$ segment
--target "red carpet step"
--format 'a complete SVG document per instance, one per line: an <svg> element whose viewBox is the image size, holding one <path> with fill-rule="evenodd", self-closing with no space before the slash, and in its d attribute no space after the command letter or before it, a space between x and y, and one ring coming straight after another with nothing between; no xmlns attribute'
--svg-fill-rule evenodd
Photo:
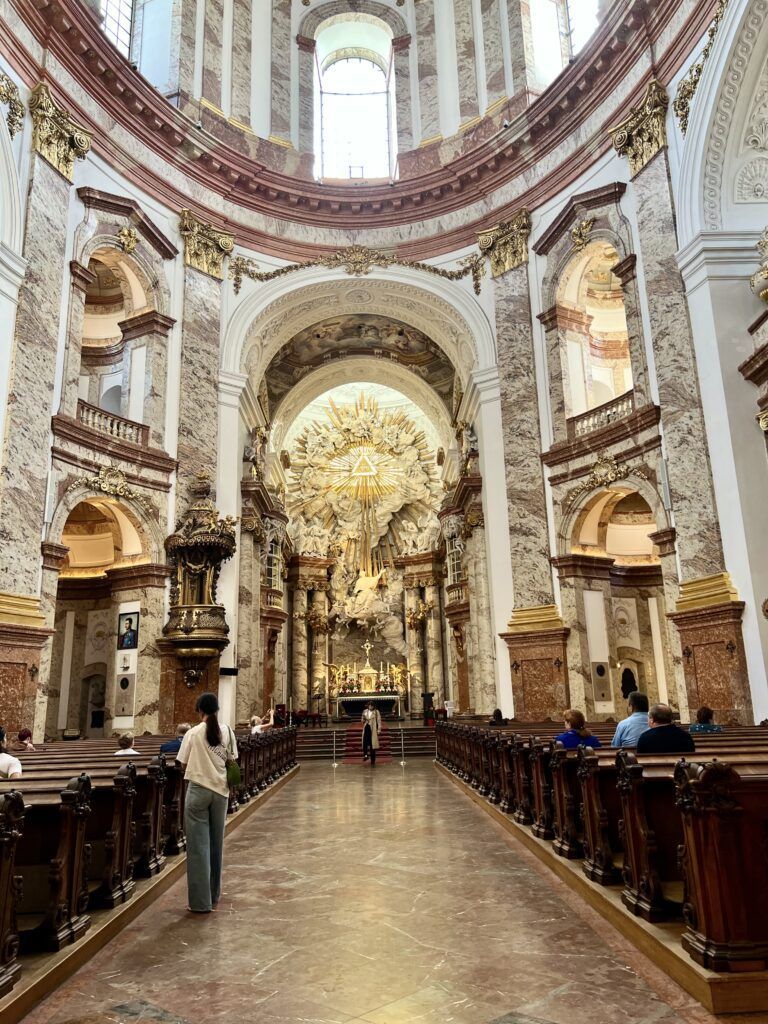
<svg viewBox="0 0 768 1024"><path fill-rule="evenodd" d="M362 756L362 739L363 727L362 723L358 723L346 729L345 738L346 742L343 764L361 765L365 763ZM377 765L391 762L391 733L383 723L379 734L379 747L376 760Z"/></svg>

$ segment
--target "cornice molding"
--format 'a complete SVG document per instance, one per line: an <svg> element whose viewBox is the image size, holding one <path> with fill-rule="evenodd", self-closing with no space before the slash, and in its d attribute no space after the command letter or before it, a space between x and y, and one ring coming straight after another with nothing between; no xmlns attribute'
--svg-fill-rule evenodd
<svg viewBox="0 0 768 1024"><path fill-rule="evenodd" d="M77 189L77 195L86 208L100 211L124 218L132 223L146 241L162 258L172 260L178 255L179 250L160 230L145 213L139 204L133 199L104 192L91 187L82 187Z"/></svg>
<svg viewBox="0 0 768 1024"><path fill-rule="evenodd" d="M538 255L547 255L558 241L571 229L577 226L577 221L583 211L595 210L612 205L618 205L628 186L622 182L614 182L608 185L576 195L571 197L561 213L533 246L533 251Z"/></svg>
<svg viewBox="0 0 768 1024"><path fill-rule="evenodd" d="M658 40L679 8L678 0L620 0L612 5L590 44L553 85L516 119L510 132L501 129L504 111L498 113L499 129L446 166L388 186L334 186L292 178L258 160L258 151L272 153L267 144L253 137L257 152L239 151L227 142L235 128L208 110L201 115L209 131L200 131L190 119L168 103L112 48L97 24L77 0L12 0L17 12L33 33L115 120L150 149L232 203L289 222L356 230L408 223L423 211L433 218L486 198L503 184L537 165L573 133L586 116L603 105L652 43ZM563 188L611 147L605 131L598 132L558 164L550 176L542 176L524 193L486 217L452 231L401 246L398 253L412 257L434 255L468 244L479 232L508 217L522 205L532 209ZM172 208L183 207L186 197L147 164L138 167L107 132L77 111L93 134L97 150L117 166L129 168L132 180ZM667 81L684 65L712 17L715 0L697 5L666 51L657 56L656 76ZM304 257L323 248L238 226L239 243L284 258ZM28 75L35 62L1 24L0 31L21 74ZM622 108L612 111L611 121L624 116L643 96L649 79L646 74ZM201 210L201 214L224 226L221 215Z"/></svg>
<svg viewBox="0 0 768 1024"><path fill-rule="evenodd" d="M122 333L122 342L145 337L151 333L163 338L167 338L176 322L174 318L165 315L156 310L150 310L119 322L118 326Z"/></svg>

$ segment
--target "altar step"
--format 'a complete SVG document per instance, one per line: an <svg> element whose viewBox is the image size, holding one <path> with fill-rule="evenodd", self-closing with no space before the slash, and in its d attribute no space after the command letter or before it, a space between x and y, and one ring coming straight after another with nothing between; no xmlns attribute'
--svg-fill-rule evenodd
<svg viewBox="0 0 768 1024"><path fill-rule="evenodd" d="M297 742L297 757L299 761L333 761L333 733L336 732L336 756L339 763L343 760L347 749L347 731L356 727L351 725L332 728L302 728L298 731ZM406 760L411 757L435 757L435 741L434 728L421 726L402 729L403 740L401 745L401 729L394 724L384 723L390 740L393 759L398 761L402 759L403 747Z"/></svg>

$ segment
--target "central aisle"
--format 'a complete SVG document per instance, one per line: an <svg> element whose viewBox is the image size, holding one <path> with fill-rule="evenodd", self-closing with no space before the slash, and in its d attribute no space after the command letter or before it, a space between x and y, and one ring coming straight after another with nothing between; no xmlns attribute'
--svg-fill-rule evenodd
<svg viewBox="0 0 768 1024"><path fill-rule="evenodd" d="M134 1024L157 1021L173 1024L334 1024L354 1021L375 1024L515 1024L533 1019L566 1024L674 1024L682 1019L574 909L576 902L541 872L490 820L426 762L411 761L404 770L397 764L371 768L309 766L226 840L225 889L217 914L193 919L185 913L185 883L177 884L26 1020L27 1024ZM682 1011L687 1021L713 1019L685 1004ZM670 985L670 997L679 1000L679 990ZM615 933L599 924L610 940Z"/></svg>

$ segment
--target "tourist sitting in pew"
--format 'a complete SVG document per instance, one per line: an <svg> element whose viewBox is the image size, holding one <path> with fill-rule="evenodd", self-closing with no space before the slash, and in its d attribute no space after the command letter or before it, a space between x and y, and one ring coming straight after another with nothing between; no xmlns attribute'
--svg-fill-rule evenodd
<svg viewBox="0 0 768 1024"><path fill-rule="evenodd" d="M114 751L115 756L125 756L138 755L140 752L133 748L133 736L134 735L127 733L120 736L118 740L118 750Z"/></svg>
<svg viewBox="0 0 768 1024"><path fill-rule="evenodd" d="M32 742L32 731L26 728L19 731L17 738L10 746L10 750L15 753L35 752L35 748Z"/></svg>
<svg viewBox="0 0 768 1024"><path fill-rule="evenodd" d="M651 707L648 717L649 729L640 736L637 742L637 754L666 753L670 754L695 752L695 743L689 732L681 728L673 722L673 713L671 708L664 704L656 704Z"/></svg>
<svg viewBox="0 0 768 1024"><path fill-rule="evenodd" d="M723 733L723 726L714 723L714 711L707 706L703 706L696 711L696 722L689 726L689 733Z"/></svg>
<svg viewBox="0 0 768 1024"><path fill-rule="evenodd" d="M174 739L167 741L160 746L160 753L164 754L175 755L179 753L183 738L186 733L191 727L190 723L185 722L177 724L176 736Z"/></svg>
<svg viewBox="0 0 768 1024"><path fill-rule="evenodd" d="M491 718L488 723L491 726L502 727L507 725L508 721L503 717L501 709L496 708L493 713Z"/></svg>
<svg viewBox="0 0 768 1024"><path fill-rule="evenodd" d="M647 696L639 691L634 691L628 695L628 717L619 722L611 743L612 747L629 748L635 748L639 738L648 728L648 716L649 702Z"/></svg>
<svg viewBox="0 0 768 1024"><path fill-rule="evenodd" d="M566 731L556 736L556 741L561 743L567 749L575 749L582 744L596 749L601 746L599 739L591 734L586 727L586 720L582 712L576 709L567 709L564 714L564 723Z"/></svg>
<svg viewBox="0 0 768 1024"><path fill-rule="evenodd" d="M19 779L22 775L22 767L21 763L18 759L7 752L6 745L6 734L4 729L0 726L0 779L6 780Z"/></svg>

